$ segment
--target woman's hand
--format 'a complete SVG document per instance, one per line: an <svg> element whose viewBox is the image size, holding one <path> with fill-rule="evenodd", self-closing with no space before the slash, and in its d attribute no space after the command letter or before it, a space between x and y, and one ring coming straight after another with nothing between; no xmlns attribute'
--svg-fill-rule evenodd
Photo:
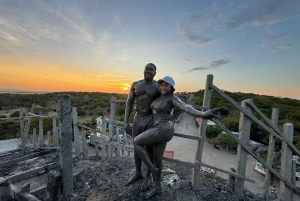
<svg viewBox="0 0 300 201"><path fill-rule="evenodd" d="M225 111L229 109L228 108L224 106L222 107L220 107L208 110L209 111L204 112L204 116L203 114L202 118L209 119L214 118L219 119L220 115L220 113Z"/></svg>

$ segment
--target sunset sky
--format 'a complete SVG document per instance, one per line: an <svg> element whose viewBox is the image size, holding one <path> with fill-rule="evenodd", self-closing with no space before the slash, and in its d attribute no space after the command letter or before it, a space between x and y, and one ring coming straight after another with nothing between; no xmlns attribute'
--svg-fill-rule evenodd
<svg viewBox="0 0 300 201"><path fill-rule="evenodd" d="M0 90L15 90L53 92L64 91L90 91L126 93L132 82L143 78L143 69L146 64L152 62L157 66L156 80L167 75L173 77L176 83L175 87L177 92L193 92L204 88L207 74L214 74L214 83L218 88L233 92L244 92L300 99L300 0L290 0L190 0L113 0L109 1L91 0L86 1L62 0L0 0Z"/></svg>

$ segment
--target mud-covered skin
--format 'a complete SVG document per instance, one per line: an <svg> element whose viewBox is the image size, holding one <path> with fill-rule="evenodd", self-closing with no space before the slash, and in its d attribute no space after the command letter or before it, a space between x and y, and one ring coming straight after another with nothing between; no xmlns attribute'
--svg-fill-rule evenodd
<svg viewBox="0 0 300 201"><path fill-rule="evenodd" d="M209 110L205 112L201 112L195 109L191 106L186 104L180 100L177 96L173 95L171 91L171 87L164 82L160 84L161 96L152 102L150 106L154 114L156 113L157 118L154 123L154 127L147 130L134 138L134 147L135 151L143 161L151 172L153 177L155 181L155 186L146 196L146 200L157 194L160 194L162 191L160 177L161 179L162 167L162 160L164 151L167 143L173 138L174 132L173 124L170 121L172 114L172 109L175 107L180 110L196 117L209 118L218 118L219 114L224 108L220 108ZM153 162L149 157L144 147L153 147Z"/></svg>
<svg viewBox="0 0 300 201"><path fill-rule="evenodd" d="M160 96L159 84L155 81L153 79L156 73L156 69L155 65L151 64L146 64L144 71L144 80L140 80L132 83L128 96L126 104L125 119L124 118L125 124L125 129L127 133L132 133L133 138L137 136L141 133L152 127L153 125L152 109L150 107L151 102ZM141 171L141 160L138 155L134 151L134 156L136 169L136 173L134 177L130 178L125 185L129 185L135 181L140 179L143 177ZM133 124L133 128L130 127L128 120L133 108L134 103L136 100L136 111L135 118ZM149 179L151 172L147 171L145 182L141 188L143 190L149 188L150 184ZM152 157L152 147L147 147L147 151L149 152L151 159Z"/></svg>

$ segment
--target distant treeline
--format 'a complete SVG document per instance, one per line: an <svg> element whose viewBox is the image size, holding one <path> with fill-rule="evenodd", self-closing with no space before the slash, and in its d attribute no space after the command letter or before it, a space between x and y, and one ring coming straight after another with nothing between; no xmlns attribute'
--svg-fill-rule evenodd
<svg viewBox="0 0 300 201"><path fill-rule="evenodd" d="M272 108L279 108L279 117L278 126L281 130L284 123L290 123L294 124L294 143L300 150L300 100L270 96L260 95L249 93L231 92L225 91L225 93L238 103L247 99L253 99L254 104L269 118L271 118ZM93 117L93 122L79 122L87 124L94 125L95 118L106 114L109 119L110 105L110 100L112 96L124 100L128 98L126 94L107 93L95 92L63 92L63 93L71 95L71 99L72 107L77 107L78 116L86 116ZM56 93L36 94L14 94L6 93L0 94L0 110L5 111L15 108L24 107L29 111L33 103L37 104L39 107L36 108L35 113L46 115L51 111L55 112L55 107L57 104L57 98L62 92L54 92ZM229 109L228 113L222 116L221 119L222 123L228 128L233 131L238 131L240 112L223 98L217 94L213 92L211 100L211 108L222 106L227 106ZM20 128L19 121L15 120L16 121L0 121L0 140L15 137L20 135ZM251 128L251 139L268 145L269 134L259 126L253 122ZM202 105L204 90L198 90L200 91L189 93L185 92L176 93L185 103L188 99L190 94L194 94L195 96L194 101L195 105ZM123 121L125 112L125 103L117 103L116 114L116 119ZM174 120L179 116L181 112L175 109L174 112ZM49 129L51 130L51 124L49 118ZM263 121L256 113L253 114ZM7 117L4 112L4 116L0 116L0 118ZM278 147L279 149L281 143L277 142ZM11 114L16 116L19 114L17 113ZM131 116L131 121L133 118L133 113ZM35 119L33 124L37 123ZM44 125L45 129L48 126ZM33 125L31 129L35 126Z"/></svg>

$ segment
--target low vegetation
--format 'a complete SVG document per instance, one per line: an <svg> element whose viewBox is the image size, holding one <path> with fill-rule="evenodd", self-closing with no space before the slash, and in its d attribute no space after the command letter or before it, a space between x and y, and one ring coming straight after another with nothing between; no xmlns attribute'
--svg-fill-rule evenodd
<svg viewBox="0 0 300 201"><path fill-rule="evenodd" d="M242 100L253 99L254 104L270 119L272 112L272 108L279 108L279 115L278 126L281 130L284 123L292 123L294 126L294 138L293 142L298 149L300 149L300 100L270 96L260 95L249 93L232 92L224 91L227 95L240 104ZM73 107L77 107L79 123L94 127L95 123L97 117L105 115L109 118L110 108L110 99L113 96L120 100L126 100L127 96L126 94L107 93L95 92L63 92L71 95L71 102ZM18 116L18 111L10 114L7 112L17 108L26 108L26 111L30 111L31 106L34 102L37 106L35 110L36 114L48 115L50 112L55 113L57 109L57 96L62 93L54 92L56 93L36 94L12 94L6 93L0 94L0 118L5 118L11 116ZM229 109L227 113L221 116L221 120L224 125L232 131L238 132L239 128L239 118L240 112L233 105L229 103L223 98L214 92L213 91L211 101L211 108L222 106L227 106ZM20 125L18 120L6 121L0 121L0 140L18 137L20 136ZM267 145L270 135L254 122L251 124L251 139ZM199 91L191 93L184 92L176 93L185 103L188 99L190 94L194 94L195 105L202 105L204 90L199 90ZM117 103L116 114L116 119L122 121L123 121L125 113L125 103ZM45 130L52 130L52 118L46 119L44 121L44 126ZM34 118L31 124L30 131L28 132L32 133L33 128L38 128L38 119ZM177 118L181 112L175 108L174 113L173 120ZM276 148L280 149L281 143L279 140L276 144ZM262 121L264 121L257 113L252 113ZM133 113L129 119L133 120ZM88 116L90 120L83 120ZM210 131L208 131L208 135L210 135Z"/></svg>

